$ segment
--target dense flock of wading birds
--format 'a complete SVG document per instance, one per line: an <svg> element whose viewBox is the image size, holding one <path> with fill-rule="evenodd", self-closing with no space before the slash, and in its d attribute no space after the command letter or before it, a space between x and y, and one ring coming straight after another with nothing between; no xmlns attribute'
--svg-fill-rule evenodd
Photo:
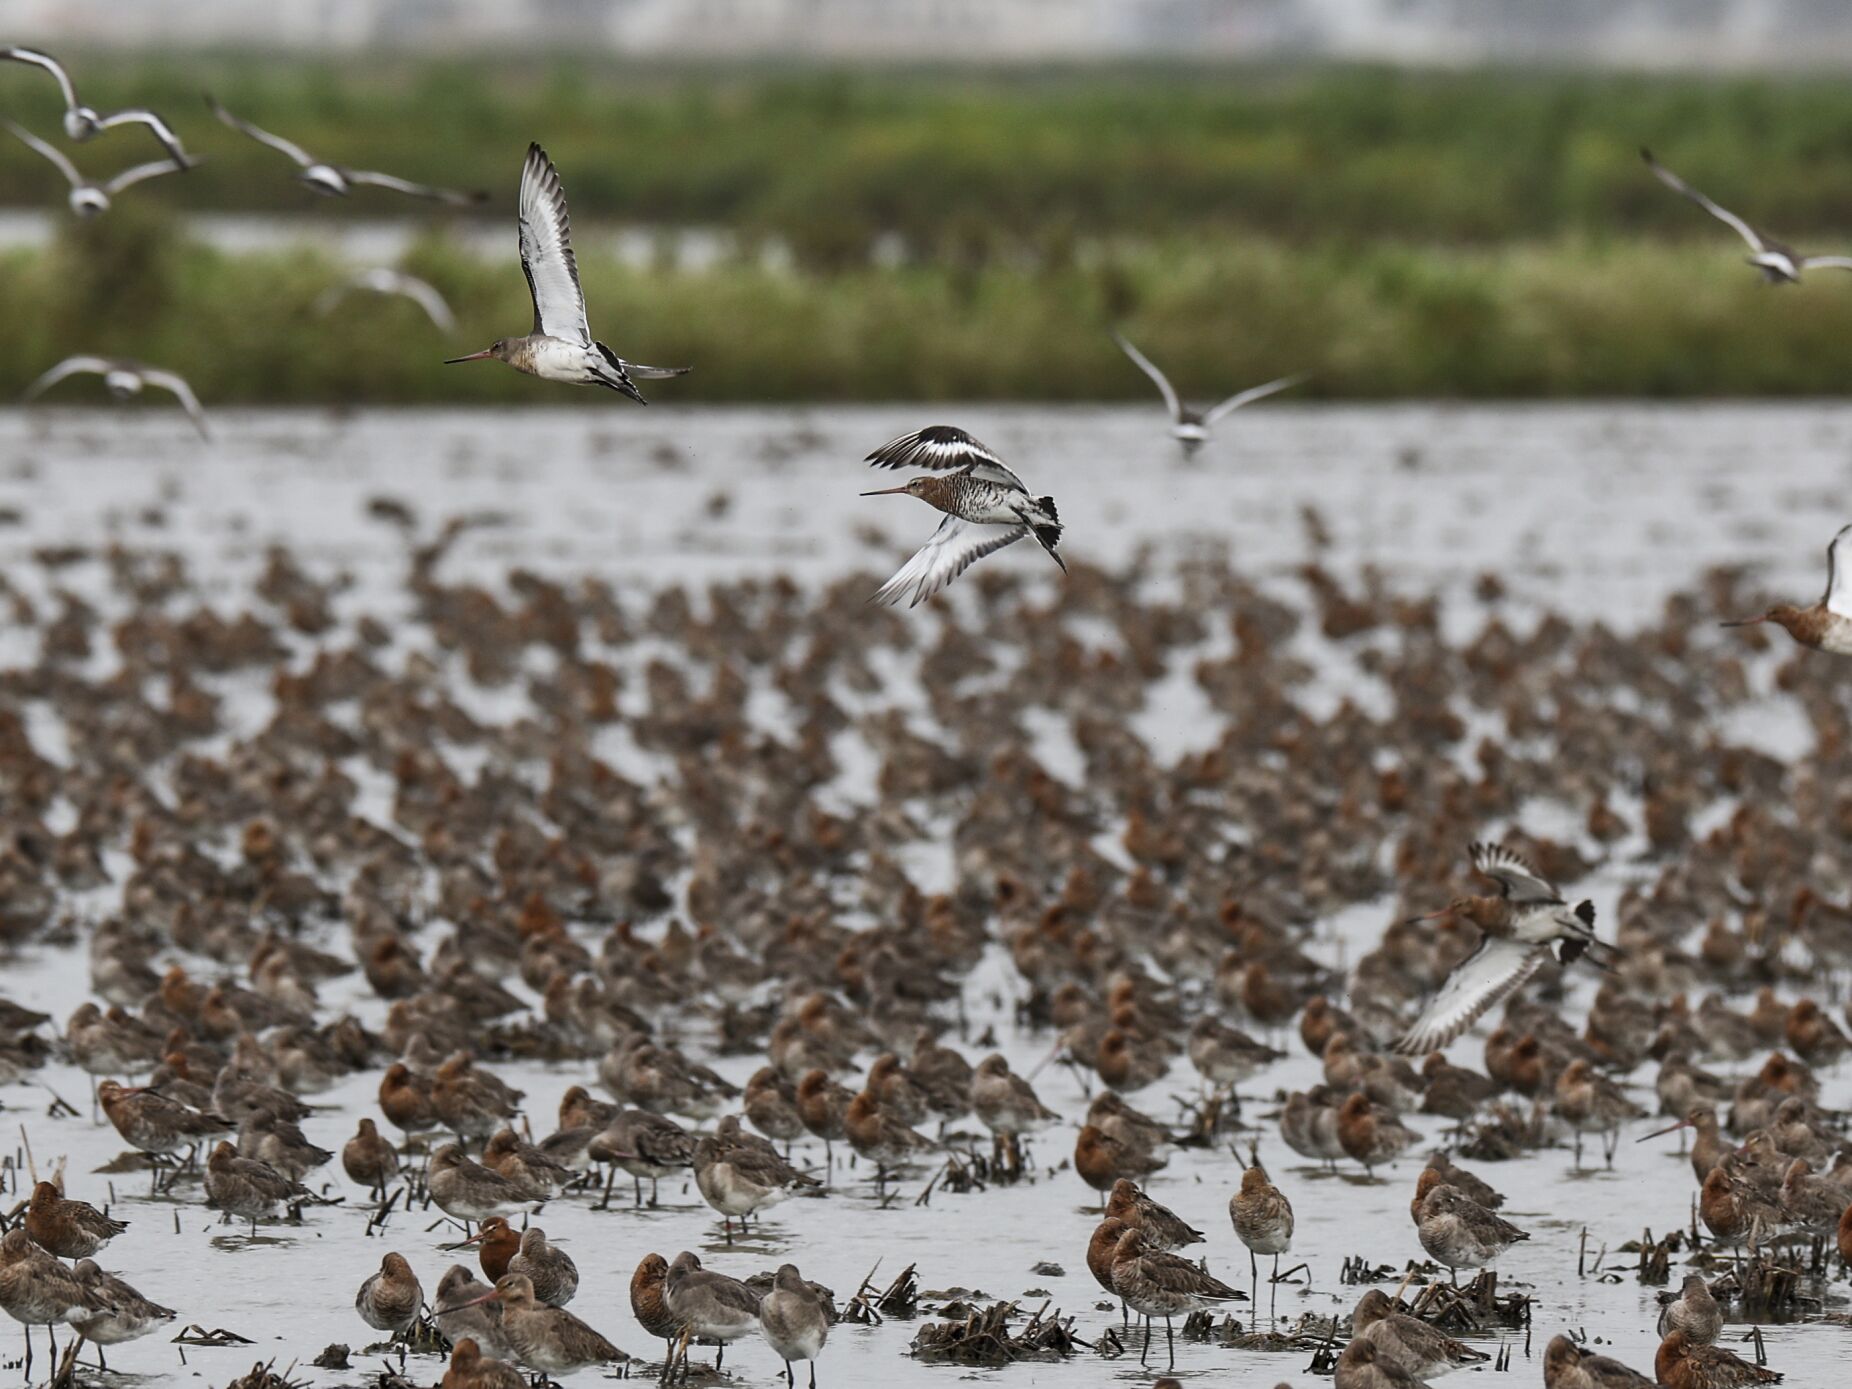
<svg viewBox="0 0 1852 1389"><path fill-rule="evenodd" d="M41 634L40 662L0 673L1 944L87 937L94 995L48 1039L48 1016L0 997L0 1081L22 1082L53 1055L95 1077L95 1105L171 1197L189 1190L248 1227L330 1201L306 1095L378 1070L378 1107L339 1148L340 1167L381 1226L399 1201L433 1204L468 1235L429 1294L405 1255L389 1252L354 1296L367 1326L450 1352L445 1387L487 1389L632 1359L571 1309L580 1276L568 1252L508 1217L580 1195L608 1210L616 1182L690 1178L726 1232L792 1195L828 1196L849 1147L877 1186L925 1162L977 1192L1071 1172L1102 1197L1086 1266L1145 1334L1192 1313L1259 1301L1259 1259L1291 1254L1295 1221L1235 1097L1283 1059L1289 1031L1323 1063L1325 1084L1286 1096L1264 1126L1300 1158L1376 1171L1421 1141L1401 1116L1436 1115L1481 1156L1596 1136L1607 1155L1650 1106L1633 1073L1654 1066L1653 1107L1686 1130L1707 1251L1664 1309L1651 1377L1555 1335L1541 1358L1550 1389L1718 1389L1780 1378L1719 1344L1725 1308L1798 1241L1831 1242L1852 1261L1852 1154L1815 1075L1844 1058L1849 1039L1810 991L1852 965L1852 714L1832 662L1797 654L1776 675L1816 739L1793 764L1694 728L1753 694L1746 647L1700 641L1695 619L1741 600L1742 574L1717 571L1631 640L1552 616L1521 637L1496 614L1461 648L1442 640L1437 601L1348 589L1313 562L1304 613L1211 564L1186 566L1180 601L1141 598L1138 578L1080 566L1047 608L1001 575L979 585L979 629L948 612L917 666L939 724L922 736L898 713L864 716L855 730L880 759L880 803L844 817L812 797L837 771L829 737L854 723L837 694L881 688L868 658L920 639L840 586L812 596L778 580L711 588L705 616L679 587L634 612L597 579L568 588L516 570L500 596L438 577L463 521L410 551L409 620L441 655L386 671L382 622L335 623L332 592L277 549L238 619L219 617L173 555L108 553L116 622L65 591L53 618L5 579L15 625ZM1337 1389L1401 1389L1488 1358L1401 1303L1409 1280L1484 1269L1528 1233L1496 1213L1504 1198L1440 1148L1420 1170L1409 1210L1424 1262L1392 1297L1371 1288L1332 1338ZM0 1308L46 1338L55 1374L175 1317L96 1262L130 1224L65 1191L61 1165L9 1214L0 1247ZM868 461L927 471L898 489L947 513L938 533L876 596L919 603L981 556L1030 534L1060 564L1056 508L965 432L941 425L892 441ZM689 1349L760 1334L785 1367L821 1356L838 1309L792 1265L744 1282L682 1254L644 1256L629 1283L633 1316L664 1343L663 1376L689 1373ZM643 399L633 381L681 373L627 362L589 334L557 171L534 145L521 177L520 245L535 327L470 356ZM1003 1059L946 1043L966 978L992 945L1006 950L1022 989L1020 1016L1101 1087L1059 1168L1027 1162L1025 1142L1063 1121ZM1251 1265L1246 1293L1179 1253L1206 1239L1141 1188L1182 1142L1250 1145L1227 1209ZM1227 722L1215 747L1162 766L1124 723L1152 681L1206 640L1206 614L1227 612L1237 647L1193 674ZM13 130L66 172L76 213L95 216L128 184L196 162L155 113L91 111L46 54L5 48L59 81L70 140L141 124L168 154L97 185L36 136ZM1310 673L1288 647L1301 625L1355 654L1396 706L1383 721L1348 703L1318 719L1292 700ZM1804 649L1852 655L1852 525L1831 542L1825 597L1724 626L1780 625ZM1575 842L1511 832L1469 853L1479 891L1432 909L1461 876L1457 847L1534 796L1572 804L1586 817ZM1344 978L1310 951L1320 915L1396 893L1398 915ZM327 163L211 103L221 121L288 156L319 194L368 186L458 204L477 198ZM1647 157L1656 175L1738 231L1770 281L1851 262L1792 253ZM501 1055L583 1065L537 1142L538 1107L483 1064ZM1617 941L1599 940L1597 906L1559 891L1626 845L1648 868L1615 905ZM1018 713L1033 705L1067 716L1089 777L1070 787L1038 765ZM1195 414L1146 356L1119 342L1162 391L1186 453L1229 411L1294 383L1287 377ZM677 770L647 787L593 756L589 735L616 721ZM532 717L484 724L446 694L445 680L527 685ZM205 425L185 381L132 362L69 360L39 383L96 369L119 395L167 385ZM894 856L947 823L958 886L925 895ZM1210 1099L1173 1122L1132 1105L1185 1055ZM645 634L680 647L685 662L649 661L637 711L619 712L620 652ZM263 679L277 706L263 729L231 730L216 682ZM62 766L34 752L19 706L51 700L72 750ZM393 778L392 825L359 818L348 758ZM383 1018L327 1017L317 989L359 971ZM772 682L795 710L786 741L746 720L754 679ZM113 887L104 852L131 856L115 911L78 923L60 902ZM1603 975L1579 1032L1563 1016L1562 970L1579 962ZM742 1090L690 1053L701 1042L764 1062ZM1478 1072L1439 1054L1501 1004ZM1071 616L1110 623L1126 654L1092 652L1066 629ZM1469 762L1463 708L1502 722ZM493 754L473 782L446 761L446 744ZM121 672L93 680L80 667L107 640ZM1092 846L1115 826L1129 871ZM997 676L990 640L1018 650L1017 668ZM558 658L546 676L521 666L530 647ZM408 292L384 270L367 287Z"/></svg>

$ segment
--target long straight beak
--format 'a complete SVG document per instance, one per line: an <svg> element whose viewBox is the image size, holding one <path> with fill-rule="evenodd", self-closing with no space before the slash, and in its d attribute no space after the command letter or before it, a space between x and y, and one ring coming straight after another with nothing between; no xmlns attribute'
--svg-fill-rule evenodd
<svg viewBox="0 0 1852 1389"><path fill-rule="evenodd" d="M1723 621L1719 625L1725 628L1737 628L1760 624L1768 620L1765 615L1750 618L1737 620Z"/></svg>
<svg viewBox="0 0 1852 1389"><path fill-rule="evenodd" d="M444 364L454 364L474 360L487 359L493 356L493 349L485 349L481 351L454 359L446 359Z"/></svg>
<svg viewBox="0 0 1852 1389"><path fill-rule="evenodd" d="M1643 1142L1653 1138L1665 1135L1683 1128L1692 1126L1689 1120L1681 1120L1673 1124L1638 1138L1635 1142Z"/></svg>
<svg viewBox="0 0 1852 1389"><path fill-rule="evenodd" d="M460 1249L480 1243L485 1237L484 1232L480 1231L462 1240L441 1246L444 1250L448 1251Z"/></svg>
<svg viewBox="0 0 1852 1389"><path fill-rule="evenodd" d="M859 495L863 496L886 495L891 494L904 493L908 491L907 486L903 485L896 487L864 492Z"/></svg>
<svg viewBox="0 0 1852 1389"><path fill-rule="evenodd" d="M487 1293L462 1303L439 1309L433 1308L434 1312L449 1313L496 1299L500 1295L498 1289L493 1289Z"/></svg>

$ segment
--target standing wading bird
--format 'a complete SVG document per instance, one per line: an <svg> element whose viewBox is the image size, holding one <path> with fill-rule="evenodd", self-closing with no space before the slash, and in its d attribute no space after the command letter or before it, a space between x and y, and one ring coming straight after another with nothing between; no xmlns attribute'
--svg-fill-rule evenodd
<svg viewBox="0 0 1852 1389"><path fill-rule="evenodd" d="M1472 922L1483 932L1479 946L1454 969L1416 1023L1393 1044L1396 1052L1419 1055L1442 1049L1473 1025L1477 1019L1534 975L1549 954L1565 965L1594 950L1613 951L1594 937L1595 906L1587 900L1570 909L1556 889L1515 854L1498 845L1474 843L1470 852L1475 871L1499 884L1498 897L1468 896L1421 920L1456 914Z"/></svg>
<svg viewBox="0 0 1852 1389"><path fill-rule="evenodd" d="M358 170L319 161L294 142L266 131L231 113L208 93L204 99L214 114L222 123L291 158L300 167L296 179L313 192L325 196L347 197L355 185L378 187L416 198L441 202L455 206L473 206L486 202L488 195L480 191L468 192L421 184L376 171Z"/></svg>
<svg viewBox="0 0 1852 1389"><path fill-rule="evenodd" d="M129 108L105 115L79 102L71 80L57 61L43 52L16 46L0 47L0 60L9 60L37 66L51 74L58 83L66 108L63 118L63 127L68 138L81 143L91 139L105 130L131 124L146 125L174 159L184 164L190 161L179 139L162 117L147 109Z"/></svg>
<svg viewBox="0 0 1852 1389"><path fill-rule="evenodd" d="M519 190L519 251L534 308L534 326L526 336L498 339L485 350L448 360L446 364L485 359L501 360L522 373L569 384L602 385L643 404L647 403L632 379L664 379L685 375L691 368L652 367L626 361L591 336L585 303L571 243L568 208L558 172L542 148L536 142L528 147Z"/></svg>
<svg viewBox="0 0 1852 1389"><path fill-rule="evenodd" d="M1852 270L1852 256L1803 256L1788 246L1760 232L1745 220L1717 204L1659 163L1648 149L1642 148L1641 156L1651 171L1667 186L1734 230L1751 249L1746 263L1756 266L1768 284L1798 283L1804 270L1817 268Z"/></svg>
<svg viewBox="0 0 1852 1389"><path fill-rule="evenodd" d="M4 125L18 139L58 168L68 182L68 200L71 212L80 219L87 219L100 214L110 207L112 198L129 186L162 174L187 171L201 162L194 159L169 158L135 165L101 182L86 178L62 152L9 119Z"/></svg>
<svg viewBox="0 0 1852 1389"><path fill-rule="evenodd" d="M1111 334L1116 344L1158 387L1172 418L1171 436L1181 445L1186 459L1210 440L1213 427L1224 417L1238 409L1296 385L1306 379L1305 373L1284 377L1238 392L1205 411L1199 412L1185 405L1164 373L1125 338L1115 331Z"/></svg>
<svg viewBox="0 0 1852 1389"><path fill-rule="evenodd" d="M989 449L960 428L937 424L897 438L870 453L865 461L880 468L924 467L936 475L916 478L899 487L864 492L863 496L904 494L919 498L947 515L927 543L872 597L875 603L915 606L948 585L973 562L1032 533L1064 573L1067 567L1056 550L1063 532L1052 496L1032 497L1020 478Z"/></svg>
<svg viewBox="0 0 1852 1389"><path fill-rule="evenodd" d="M78 355L67 358L44 373L28 387L23 397L26 401L36 399L52 386L72 375L83 373L101 374L109 394L119 402L137 397L149 386L169 391L179 400L203 438L209 439L210 435L201 405L187 382L176 373L148 366L133 359Z"/></svg>
<svg viewBox="0 0 1852 1389"><path fill-rule="evenodd" d="M1852 655L1852 547L1846 544L1852 533L1852 523L1837 532L1828 549L1828 582L1824 595L1815 605L1805 608L1777 604L1761 616L1722 623L1726 627L1744 627L1767 622L1782 626L1798 644L1833 655Z"/></svg>
<svg viewBox="0 0 1852 1389"><path fill-rule="evenodd" d="M352 290L364 290L377 294L406 298L417 304L440 332L447 334L455 330L454 315L439 291L427 281L389 267L372 267L355 272L317 297L314 307L317 314L326 315Z"/></svg>

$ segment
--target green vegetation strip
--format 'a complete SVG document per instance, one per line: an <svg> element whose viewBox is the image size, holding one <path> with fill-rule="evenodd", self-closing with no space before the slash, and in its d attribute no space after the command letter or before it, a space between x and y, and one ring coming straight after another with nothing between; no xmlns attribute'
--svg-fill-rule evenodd
<svg viewBox="0 0 1852 1389"><path fill-rule="evenodd" d="M1852 275L1819 273L1798 287L1764 288L1730 247L1568 237L1480 249L1387 243L1365 247L1233 237L1083 244L1064 262L789 271L733 262L698 271L632 269L598 257L580 258L595 330L629 358L695 367L687 379L649 384L652 401L970 400L1158 400L1106 337L1118 323L1193 396L1209 397L1289 371L1311 370L1313 381L1284 398L1833 395L1846 390L1852 325ZM587 392L526 379L491 363L444 367L439 359L527 329L530 308L511 244L505 261L487 262L433 240L416 247L406 264L442 289L460 316L456 337L444 339L411 303L354 293L326 317L313 304L340 271L310 247L293 254L228 254L182 240L157 221L126 212L75 229L51 249L0 256L0 293L10 328L0 339L0 397L12 395L65 353L98 350L139 356L187 373L206 402L439 402L590 403ZM59 399L96 399L95 382L60 385Z"/></svg>

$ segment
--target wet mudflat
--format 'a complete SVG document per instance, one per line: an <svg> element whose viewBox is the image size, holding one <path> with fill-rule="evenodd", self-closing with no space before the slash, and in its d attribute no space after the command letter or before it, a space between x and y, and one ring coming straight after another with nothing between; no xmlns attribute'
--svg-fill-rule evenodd
<svg viewBox="0 0 1852 1389"><path fill-rule="evenodd" d="M589 728L582 745L636 784L682 786L701 733L668 719L659 666L682 672L698 697L730 663L747 689L722 709L755 735L791 742L805 725L807 694L772 678L773 660L724 654L752 620L711 618L709 645L691 648L664 593L680 585L698 622L712 617L707 587L785 579L797 598L737 600L766 625L862 633L865 668L826 687L845 713L810 799L830 814L866 825L880 801L902 802L919 830L875 845L923 894L956 893L995 868L954 838L962 793L909 798L894 791L898 753L879 716L898 709L915 732L967 749L984 777L1001 747L971 733L983 702L949 707L944 692L1005 691L1038 764L1093 807L1098 872L1149 869L1076 726L1108 712L1164 766L1213 749L1244 712L1241 681L1212 678L1237 653L1236 610L1267 601L1312 619L1277 638L1271 659L1304 662L1291 701L1320 720L1350 702L1385 721L1407 712L1373 660L1411 628L1387 613L1396 601L1438 604L1434 632L1465 644L1494 617L1525 633L1553 612L1585 638L1598 622L1620 638L1667 622L1666 601L1718 565L1758 565L1738 591L1813 598L1825 539L1852 514L1852 410L1808 408L1267 409L1189 464L1176 459L1151 410L936 411L970 428L1060 499L1078 600L1027 546L988 559L950 591L949 607L992 664L947 687L920 672L947 624L936 609L860 618L854 605L926 537L934 518L908 498L860 499L863 452L927 418L895 410L227 415L204 451L175 419L59 411L0 419L0 552L20 609L0 648L32 750L61 769L95 752L66 725L75 711L16 676L42 662L46 625L79 599L97 614L88 649L60 656L61 668L94 683L121 664L108 627L129 611L255 613L279 632L276 657L193 674L219 704L189 753L224 759L279 713L275 674L354 643L363 617L382 624L369 658L387 673L428 659L427 684L493 731L552 717L534 695L566 662L541 642L518 647L504 672L470 667L470 640L440 641L407 584L408 552L458 515L475 519L434 565L444 586L480 586L517 611L522 570L567 589L602 579L627 618L623 631L582 638L621 677L616 717ZM1098 1201L1069 1165L1085 1096L1077 1073L1049 1066L1035 1084L1065 1121L1033 1142L1030 1180L914 1201L937 1168L922 1164L883 1205L864 1166L836 1168L827 1197L781 1204L730 1247L689 1181L665 1181L658 1208L591 1210L596 1193L560 1196L533 1217L580 1265L576 1312L639 1357L658 1353L631 1317L625 1286L643 1253L696 1249L710 1266L744 1276L789 1260L845 1298L878 1261L884 1276L915 1263L923 1285L1060 1308L1089 1342L1118 1320L1081 1260ZM356 1355L349 1373L304 1368L327 1343L371 1343L351 1297L387 1249L405 1253L429 1293L454 1256L437 1211L399 1211L369 1237L365 1195L330 1166L309 1179L344 1200L247 1238L203 1205L197 1184L150 1198L146 1173L92 1175L124 1149L115 1130L90 1122L87 1076L58 1061L0 1092L9 1144L25 1130L39 1172L65 1157L67 1188L132 1224L100 1260L192 1323L250 1337L253 1347L178 1350L163 1332L112 1351L111 1366L139 1376L224 1382L271 1354L317 1384L369 1379L384 1357ZM1576 1170L1567 1142L1474 1169L1508 1194L1503 1214L1533 1235L1499 1262L1501 1282L1535 1299L1533 1328L1506 1332L1517 1382L1538 1382L1542 1344L1571 1328L1642 1370L1652 1365L1656 1304L1620 1243L1688 1224L1695 1184L1673 1138L1637 1145L1645 1119L1626 1128L1612 1169ZM1213 1008L1289 1053L1245 1088L1244 1128L1179 1151L1148 1188L1207 1234L1210 1269L1245 1287L1245 1258L1225 1212L1250 1143L1294 1204L1308 1283L1281 1286L1281 1319L1347 1312L1364 1289L1339 1283L1347 1258L1397 1268L1421 1255L1406 1209L1420 1162L1447 1122L1406 1115L1428 1141L1368 1182L1354 1163L1322 1173L1281 1144L1274 1097L1323 1078L1294 1031L1220 1009L1209 971L1179 981L1192 1006ZM1391 870L1399 825L1357 845L1379 890L1345 900L1258 871L1271 839L1291 874L1307 827L1220 821L1219 894L1195 902L1209 940L1223 893L1239 894L1341 982L1400 913L1444 905L1447 883L1417 903ZM1590 769L1564 765L1561 793L1533 775L1483 823L1577 845L1593 865L1572 890L1595 901L1611 939L1619 901L1685 853L1648 843L1637 777L1602 787L1629 832L1602 846L1583 834ZM1742 648L1693 610L1691 649L1740 666L1744 688L1680 715L1695 749L1718 737L1786 761L1810 752L1809 700L1847 701L1813 666L1785 690L1775 676L1791 652ZM109 883L60 892L71 927L25 941L3 964L6 996L64 1019L92 993L85 932L124 910L122 887L138 866L120 831L101 846ZM951 1002L930 1009L972 1060L994 1047L1027 1074L1057 1037L1020 1016L1034 989L1010 954L1007 910ZM1201 628L1170 638L1137 699L1095 709L1017 649L1027 607L1071 641L1076 672L1127 665L1139 648L1121 600L1194 614ZM837 1327L819 1367L819 1382L919 1384L974 1372L909 1358L916 1323ZM544 786L546 739L444 735L430 745L466 782L497 774ZM1311 1382L1307 1357L1179 1343L1177 1377L1240 1385ZM1764 1326L1769 1361L1797 1384L1828 1383L1845 1347L1845 1326L1816 1318ZM485 1041L482 1063L521 1088L538 1138L568 1085L591 1084L597 1062L500 1056ZM358 752L341 757L355 815L406 835L403 772ZM379 1065L313 1095L308 1137L335 1149L376 1106ZM1149 1382L1136 1358L1074 1357L976 1373L1000 1380L1085 1386ZM721 1054L711 1012L697 998L658 1020L685 1050L741 1084L764 1057ZM383 1027L388 1005L357 975L319 987L319 1013ZM861 857L821 875L844 928L894 926L858 892ZM1431 757L1475 770L1478 739L1499 734L1497 702L1460 699L1471 734L1434 745ZM1182 1057L1132 1102L1169 1119L1202 1088ZM258 588L281 545L328 619L287 625L289 580ZM1377 617L1334 637L1308 563ZM726 1359L740 1383L769 1383L782 1368L759 1340L745 1340ZM290 926L336 954L352 948L346 924L309 910ZM426 885L411 934L426 953L452 929ZM154 957L205 980L243 962L170 947ZM241 848L215 812L198 827L199 852L236 864ZM1726 822L1736 805L1721 795L1691 807L1690 841ZM682 809L664 818L686 853L715 832ZM1812 865L1822 895L1847 900L1844 858ZM145 760L148 783L172 792L178 743ZM1797 953L1779 992L1829 992ZM53 795L42 818L58 834L78 824L73 797ZM1593 987L1572 973L1563 1013L1579 1028ZM680 907L638 917L646 942L691 914ZM611 923L568 919L567 930L595 953ZM1843 1280L1811 1286L1829 1317L1844 1315ZM1325 770L1276 765L1322 800ZM1481 1068L1484 1025L1448 1055ZM678 900L701 868L684 860L665 875ZM700 913L724 938L735 929L721 897ZM1852 1099L1843 1075L1825 1071L1824 1105ZM361 710L335 699L326 717L352 728ZM768 980L747 1002L782 1002L785 981ZM80 1111L55 1119L36 1081ZM1652 1110L1650 1060L1629 1077ZM537 1007L539 995L510 971L491 971ZM411 1378L434 1383L439 1362L412 1358ZM1533 729L1521 752L1548 752L1550 735ZM823 1176L819 1144L798 1153Z"/></svg>

